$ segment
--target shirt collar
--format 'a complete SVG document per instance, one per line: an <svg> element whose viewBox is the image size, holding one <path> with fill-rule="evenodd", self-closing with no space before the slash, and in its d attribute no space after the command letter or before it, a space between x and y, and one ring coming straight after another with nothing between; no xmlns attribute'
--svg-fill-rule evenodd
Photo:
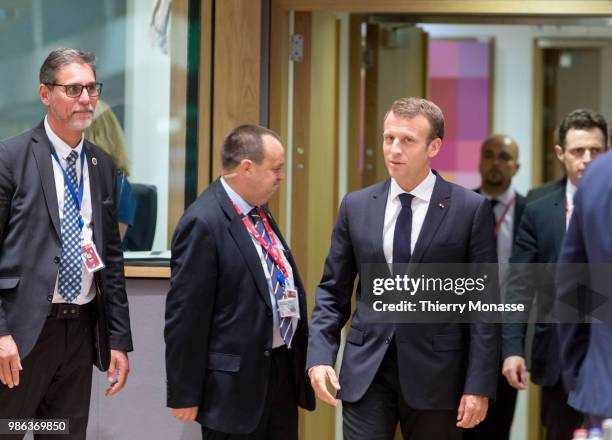
<svg viewBox="0 0 612 440"><path fill-rule="evenodd" d="M566 181L566 195L570 203L573 204L573 200L577 187L571 182L569 178L567 178Z"/></svg>
<svg viewBox="0 0 612 440"><path fill-rule="evenodd" d="M430 201L433 191L435 185L436 177L430 169L427 177L413 189L410 193L415 196L415 197L428 203ZM390 192L390 200L394 200L399 194L406 193L399 185L395 179L391 177Z"/></svg>
<svg viewBox="0 0 612 440"><path fill-rule="evenodd" d="M481 189L481 195L490 200L493 199L497 200L501 205L506 206L513 198L515 191L511 184L505 192L500 195L495 197L485 192Z"/></svg>
<svg viewBox="0 0 612 440"><path fill-rule="evenodd" d="M238 207L242 212L243 214L247 215L254 207L244 200L239 194L234 191L226 181L224 177L221 177L220 180L223 187L230 198Z"/></svg>
<svg viewBox="0 0 612 440"><path fill-rule="evenodd" d="M78 145L73 149L58 136L54 133L49 124L46 116L45 115L44 124L45 130L48 138L57 153L62 159L66 160L69 154L74 150L80 155L83 147L83 141L84 137L82 136L80 141Z"/></svg>

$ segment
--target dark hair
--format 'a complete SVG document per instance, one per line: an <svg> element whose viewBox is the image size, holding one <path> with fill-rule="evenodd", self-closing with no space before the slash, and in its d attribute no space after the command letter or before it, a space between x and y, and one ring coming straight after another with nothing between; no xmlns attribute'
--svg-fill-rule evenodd
<svg viewBox="0 0 612 440"><path fill-rule="evenodd" d="M221 152L222 168L229 171L239 165L242 160L248 159L256 163L261 163L264 158L264 147L262 138L265 134L271 136L280 142L281 140L278 134L267 128L257 125L241 125L230 132L224 139L221 146Z"/></svg>
<svg viewBox="0 0 612 440"><path fill-rule="evenodd" d="M430 134L428 140L428 144L433 140L437 138L443 139L444 135L444 117L440 108L432 102L425 99L413 97L406 97L395 100L385 115L385 120L391 111L395 115L402 118L413 118L419 115L424 116L430 124L431 128Z"/></svg>
<svg viewBox="0 0 612 440"><path fill-rule="evenodd" d="M96 70L95 66L96 58L93 53L71 48L59 48L52 51L47 57L40 68L39 79L41 84L53 84L56 80L58 71L63 67L74 63L81 64L86 64L90 66L95 76L96 74Z"/></svg>
<svg viewBox="0 0 612 440"><path fill-rule="evenodd" d="M600 129L604 137L604 142L607 146L608 138L608 130L606 121L602 115L589 109L576 109L566 115L558 129L558 144L565 150L565 146L567 134L571 129L591 129L596 128Z"/></svg>

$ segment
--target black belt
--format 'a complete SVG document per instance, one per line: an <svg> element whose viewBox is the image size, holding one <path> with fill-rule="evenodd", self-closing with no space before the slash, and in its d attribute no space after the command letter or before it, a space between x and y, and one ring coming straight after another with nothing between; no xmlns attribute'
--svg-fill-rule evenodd
<svg viewBox="0 0 612 440"><path fill-rule="evenodd" d="M48 315L48 317L52 318L63 319L72 319L77 318L87 312L93 311L95 307L95 300L83 305L64 303L53 303L50 308Z"/></svg>

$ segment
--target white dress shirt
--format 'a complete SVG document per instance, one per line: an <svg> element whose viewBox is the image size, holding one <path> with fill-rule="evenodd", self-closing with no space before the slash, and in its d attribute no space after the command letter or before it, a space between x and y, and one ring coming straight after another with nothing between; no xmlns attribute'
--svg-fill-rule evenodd
<svg viewBox="0 0 612 440"><path fill-rule="evenodd" d="M567 178L566 183L566 192L565 190L566 197L565 201L566 211L566 230L569 225L569 223L574 207L574 198L576 191L577 187L571 182L569 178Z"/></svg>
<svg viewBox="0 0 612 440"><path fill-rule="evenodd" d="M81 207L81 215L84 223L82 231L82 243L93 243L92 210L87 159L83 163L83 168L81 171L80 160L80 156L83 146L83 136L80 142L74 149L79 155L76 166L77 178L79 182L83 181L83 197ZM67 157L73 149L55 134L48 123L46 116L44 122L46 133L51 144L54 148L60 160L62 166L65 170L67 166ZM86 304L95 298L95 289L92 288L93 276L82 263L81 292L73 302L75 304ZM53 166L54 178L59 212L60 228L63 221L64 195L64 175L62 170L51 154L51 159ZM57 276L55 284L52 303L66 303L65 299L59 294L58 285L58 279Z"/></svg>
<svg viewBox="0 0 612 440"><path fill-rule="evenodd" d="M264 256L266 252L252 234L249 234L260 258L261 264L267 281L270 299L273 309L276 310L277 306L276 298L273 292L272 277L268 269L268 265ZM246 216L254 207L247 202L229 186L222 176L220 180L222 185L229 197L239 208ZM288 273L286 280L287 288L297 290L295 286L292 268L284 252L284 248L278 236L272 231L277 245L283 252L280 253L283 262ZM285 344L280 332L279 313L272 313L273 319L273 348L279 347ZM292 325L294 333L298 322L298 318L292 318Z"/></svg>
<svg viewBox="0 0 612 440"><path fill-rule="evenodd" d="M420 183L409 193L415 196L411 201L412 215L411 241L410 246L412 255L421 230L428 208L435 184L436 177L430 169L426 178ZM399 185L393 177L391 179L385 211L383 231L383 249L386 260L388 264L393 264L393 242L396 222L402 207L399 199L399 195L406 192Z"/></svg>

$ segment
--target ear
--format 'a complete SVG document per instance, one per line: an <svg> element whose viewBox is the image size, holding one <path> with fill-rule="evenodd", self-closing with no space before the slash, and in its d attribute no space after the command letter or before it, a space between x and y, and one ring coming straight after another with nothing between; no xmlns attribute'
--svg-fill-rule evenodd
<svg viewBox="0 0 612 440"><path fill-rule="evenodd" d="M242 172L249 173L252 171L253 167L253 163L251 160L247 159L243 159L240 163L238 167Z"/></svg>
<svg viewBox="0 0 612 440"><path fill-rule="evenodd" d="M516 175L517 171L518 172L520 168L520 163L517 162L516 165L515 170L513 174L513 176Z"/></svg>
<svg viewBox="0 0 612 440"><path fill-rule="evenodd" d="M41 83L39 86L39 91L38 91L41 102L48 108L50 104L50 100L49 95L51 91L47 86Z"/></svg>
<svg viewBox="0 0 612 440"><path fill-rule="evenodd" d="M442 140L439 138L435 138L437 139L432 140L428 147L428 156L430 159L434 157L438 154L440 150L442 145Z"/></svg>
<svg viewBox="0 0 612 440"><path fill-rule="evenodd" d="M554 149L557 159L561 162L563 162L564 158L564 149L559 145L555 145Z"/></svg>

